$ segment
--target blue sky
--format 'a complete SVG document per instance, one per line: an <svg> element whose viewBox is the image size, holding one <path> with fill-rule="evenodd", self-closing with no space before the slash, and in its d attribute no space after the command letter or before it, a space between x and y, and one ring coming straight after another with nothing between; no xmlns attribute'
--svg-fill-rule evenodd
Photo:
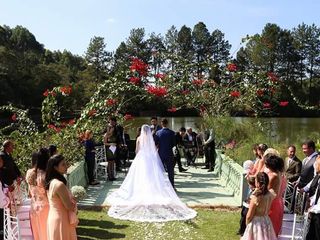
<svg viewBox="0 0 320 240"><path fill-rule="evenodd" d="M179 29L184 24L191 28L201 20L205 23L210 32L219 28L232 45L232 53L238 49L242 38L249 34L260 33L265 24L269 22L278 24L282 28L291 29L301 23L320 25L320 0L268 0L231 0L225 1L219 0L199 0L195 1L181 0L103 0L52 0L48 1L40 0L0 0L0 24L12 26L21 25L29 29L44 46L51 50L66 49L81 56L85 52L90 40L94 36L101 36L105 38L108 50L115 50L119 44L127 38L132 28L144 27L148 35L152 32L165 34L172 24Z"/></svg>

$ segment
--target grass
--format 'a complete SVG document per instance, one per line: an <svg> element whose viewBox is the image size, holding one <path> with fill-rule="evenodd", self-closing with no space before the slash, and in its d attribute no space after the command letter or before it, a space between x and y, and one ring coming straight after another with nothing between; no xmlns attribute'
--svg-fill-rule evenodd
<svg viewBox="0 0 320 240"><path fill-rule="evenodd" d="M158 240L162 239L169 240L215 240L213 239L226 240L239 239L239 236L235 234L238 229L240 215L239 211L218 210L202 209L197 209L198 215L195 219L183 222L182 221L178 221L163 223L142 223L127 221L123 221L111 218L106 214L106 210L100 211L91 211L83 210L79 211L79 215L80 223L77 229L78 239L82 240L105 239L119 239L142 240Z"/></svg>

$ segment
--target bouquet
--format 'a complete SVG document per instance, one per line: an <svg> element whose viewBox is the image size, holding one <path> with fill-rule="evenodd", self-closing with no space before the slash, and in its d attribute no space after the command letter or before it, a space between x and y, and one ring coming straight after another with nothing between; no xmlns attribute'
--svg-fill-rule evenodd
<svg viewBox="0 0 320 240"><path fill-rule="evenodd" d="M86 196L86 191L84 187L80 186L74 186L71 188L71 192L74 198L78 201L79 201L85 198Z"/></svg>

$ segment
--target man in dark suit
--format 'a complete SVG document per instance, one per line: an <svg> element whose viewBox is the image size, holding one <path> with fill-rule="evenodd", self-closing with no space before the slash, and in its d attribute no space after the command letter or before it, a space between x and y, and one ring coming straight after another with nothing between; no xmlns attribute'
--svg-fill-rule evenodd
<svg viewBox="0 0 320 240"><path fill-rule="evenodd" d="M208 172L210 172L214 171L216 157L215 146L215 142L213 129L209 129L211 130L206 130L204 133L204 145L205 163L205 167L202 168L204 169L208 169Z"/></svg>
<svg viewBox="0 0 320 240"><path fill-rule="evenodd" d="M21 179L21 173L12 157L12 154L14 149L14 145L12 141L8 140L6 140L3 144L3 150L0 154L2 159L3 159L4 163L2 171L2 179L3 183L9 187L9 190L11 190L13 184L16 179L19 183Z"/></svg>
<svg viewBox="0 0 320 240"><path fill-rule="evenodd" d="M315 150L315 145L314 141L310 140L307 141L306 141L302 144L302 148L303 152L306 156L306 157L302 162L302 168L300 176L297 182L297 184L298 188L302 188L308 184L313 178L315 173L314 169L314 165L317 155L318 155L316 151Z"/></svg>
<svg viewBox="0 0 320 240"><path fill-rule="evenodd" d="M309 185L310 185L310 190L308 191L311 197L310 198L310 205L309 214L310 224L307 235L306 236L306 240L320 240L320 199L319 201L320 193L320 159L319 155L318 155L315 162L315 166L316 174L315 176Z"/></svg>
<svg viewBox="0 0 320 240"><path fill-rule="evenodd" d="M173 152L173 148L175 145L175 135L174 131L170 130L168 127L168 120L166 119L162 119L161 123L162 125L162 129L156 132L157 139L158 141L158 152L166 170L167 170L169 179L173 187L174 187L174 167Z"/></svg>
<svg viewBox="0 0 320 240"><path fill-rule="evenodd" d="M293 182L297 181L301 173L302 163L295 154L296 154L296 148L294 145L290 145L287 150L288 158L287 156L288 167L285 174L288 181L292 183Z"/></svg>
<svg viewBox="0 0 320 240"><path fill-rule="evenodd" d="M157 131L161 130L161 126L158 125L158 121L157 117L151 117L151 123L150 128L152 132L153 135L155 135Z"/></svg>

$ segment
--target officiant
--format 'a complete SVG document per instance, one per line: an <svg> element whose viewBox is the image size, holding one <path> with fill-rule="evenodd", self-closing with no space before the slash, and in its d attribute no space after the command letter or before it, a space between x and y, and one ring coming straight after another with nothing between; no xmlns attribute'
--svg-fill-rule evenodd
<svg viewBox="0 0 320 240"><path fill-rule="evenodd" d="M115 177L115 169L117 166L117 170L120 170L120 163L119 152L120 148L123 144L123 128L119 125L117 124L117 120L114 116L109 118L109 123L106 129L104 136L104 143L106 147L106 153L108 165L107 168L108 180L112 181L116 180Z"/></svg>

